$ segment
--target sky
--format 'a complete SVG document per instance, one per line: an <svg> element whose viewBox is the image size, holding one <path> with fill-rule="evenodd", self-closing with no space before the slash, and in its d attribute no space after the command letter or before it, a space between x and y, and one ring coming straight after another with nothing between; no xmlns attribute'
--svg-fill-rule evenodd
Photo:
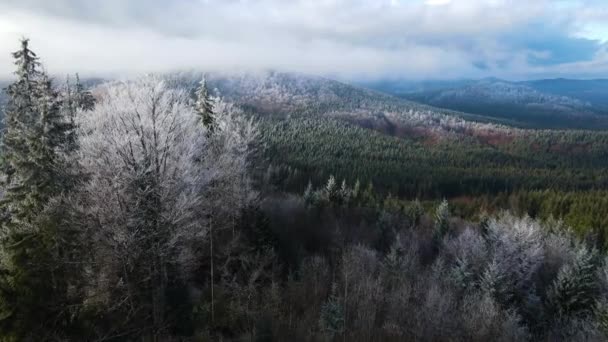
<svg viewBox="0 0 608 342"><path fill-rule="evenodd" d="M106 77L181 70L224 71L267 70L289 71L355 80L412 79L450 79L496 77L515 80L556 77L585 78L608 78L608 1L604 0L170 0L0 0L0 78L10 76L13 70L10 52L16 50L22 37L30 38L32 48L41 58L48 72L55 75L78 72L82 75Z"/></svg>

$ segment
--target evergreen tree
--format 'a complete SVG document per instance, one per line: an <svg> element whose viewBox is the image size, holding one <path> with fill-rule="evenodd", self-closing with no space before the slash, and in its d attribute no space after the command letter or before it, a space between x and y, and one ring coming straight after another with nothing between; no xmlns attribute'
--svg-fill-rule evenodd
<svg viewBox="0 0 608 342"><path fill-rule="evenodd" d="M341 335L344 331L345 322L343 305L340 304L341 300L337 293L337 288L336 284L333 284L330 298L322 305L319 322L320 328L331 336Z"/></svg>
<svg viewBox="0 0 608 342"><path fill-rule="evenodd" d="M61 262L65 253L61 245L63 237L58 234L62 227L61 213L57 212L58 201L50 201L62 191L63 180L59 155L65 143L65 123L62 118L58 100L49 78L39 69L40 65L36 56L28 47L28 39L23 39L20 51L14 52L17 80L8 87L9 100L6 112L6 129L3 137L2 160L3 196L0 206L3 214L1 247L3 256L0 277L0 330L15 340L48 340L66 332L72 321L67 298L69 275L65 273Z"/></svg>
<svg viewBox="0 0 608 342"><path fill-rule="evenodd" d="M8 184L13 183L13 176L18 168L19 168L28 161L23 159L27 154L26 143L27 133L25 130L34 126L36 100L34 96L37 80L40 76L38 57L28 48L28 41L23 39L21 49L13 54L17 68L17 81L10 85L6 90L9 100L4 112L5 130L2 141L3 144L2 149L2 170L5 176L3 180L5 191ZM19 181L15 179L15 184Z"/></svg>
<svg viewBox="0 0 608 342"><path fill-rule="evenodd" d="M213 101L209 93L207 86L206 79L204 78L200 81L200 85L196 92L196 97L195 108L198 114L203 125L207 128L210 133L214 132L216 128L216 124Z"/></svg>
<svg viewBox="0 0 608 342"><path fill-rule="evenodd" d="M60 95L60 99L62 115L65 119L63 124L65 133L64 151L67 153L73 152L76 148L76 126L75 119L78 111L89 111L93 109L95 104L95 100L91 93L81 84L78 74L75 74L75 84L71 84L69 76L67 77L65 87Z"/></svg>
<svg viewBox="0 0 608 342"><path fill-rule="evenodd" d="M326 184L324 191L324 196L326 200L330 203L339 203L341 198L340 194L340 190L337 184L335 177L331 174Z"/></svg>
<svg viewBox="0 0 608 342"><path fill-rule="evenodd" d="M315 199L312 183L310 180L305 190L303 197L304 200L307 205L311 205L313 204Z"/></svg>
<svg viewBox="0 0 608 342"><path fill-rule="evenodd" d="M352 193L352 198L354 201L358 201L361 193L361 185L359 179L357 179L353 188Z"/></svg>
<svg viewBox="0 0 608 342"><path fill-rule="evenodd" d="M437 208L435 213L434 228L435 229L434 236L437 243L439 243L448 232L449 228L449 206L448 201L444 199Z"/></svg>
<svg viewBox="0 0 608 342"><path fill-rule="evenodd" d="M422 205L418 199L416 199L409 205L408 210L408 216L411 220L411 224L416 227L420 222L421 219L424 214L424 209Z"/></svg>
<svg viewBox="0 0 608 342"><path fill-rule="evenodd" d="M76 129L75 119L77 110L75 88L70 82L69 75L66 79L65 87L61 96L61 109L62 113L67 120L66 124L69 126L66 132L66 141L65 143L67 152L73 152L76 148Z"/></svg>
<svg viewBox="0 0 608 342"><path fill-rule="evenodd" d="M349 204L351 197L352 192L350 188L347 186L346 181L347 180L343 180L341 184L340 190L339 192L341 200L344 204Z"/></svg>
<svg viewBox="0 0 608 342"><path fill-rule="evenodd" d="M89 111L93 109L95 105L95 99L89 90L84 87L80 80L78 73L75 75L76 81L74 88L75 92L75 102L76 108L86 111Z"/></svg>
<svg viewBox="0 0 608 342"><path fill-rule="evenodd" d="M569 264L562 267L548 293L548 303L549 309L556 319L567 318L576 315L584 316L591 313L595 303L599 290L599 286L596 276L599 265L598 258L595 251L589 250L585 247L580 247L576 252L573 261Z"/></svg>
<svg viewBox="0 0 608 342"><path fill-rule="evenodd" d="M48 187L53 186L49 179L53 173L53 161L52 144L57 142L53 133L57 133L53 124L57 109L53 92L49 90L49 82L44 73L39 70L40 64L37 57L28 47L28 40L23 40L21 49L13 54L17 68L16 74L18 79L8 87L8 92L9 99L5 116L6 126L3 138L3 154L4 188L5 192L2 204L13 223L28 223L42 208L47 199L46 195L52 192Z"/></svg>

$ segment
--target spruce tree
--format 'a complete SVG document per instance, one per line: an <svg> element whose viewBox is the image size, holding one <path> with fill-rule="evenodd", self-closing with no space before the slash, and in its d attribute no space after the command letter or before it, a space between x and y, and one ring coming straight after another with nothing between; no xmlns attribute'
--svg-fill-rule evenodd
<svg viewBox="0 0 608 342"><path fill-rule="evenodd" d="M599 284L597 278L597 270L600 265L597 254L595 250L589 250L586 246L581 246L577 251L571 263L567 264L560 269L555 280L549 289L547 299L549 312L553 315L553 318L557 320L574 316L584 317L592 312L597 297L599 293Z"/></svg>
<svg viewBox="0 0 608 342"><path fill-rule="evenodd" d="M75 91L75 106L79 109L85 111L89 111L93 109L95 105L95 99L89 90L84 87L80 80L78 72L75 76L76 80L74 89Z"/></svg>
<svg viewBox="0 0 608 342"><path fill-rule="evenodd" d="M77 109L76 95L75 88L70 82L69 75L66 79L65 87L61 96L61 109L62 113L67 120L66 124L70 126L69 127L66 132L66 139L65 143L66 147L66 152L70 153L76 149L76 127L75 120Z"/></svg>
<svg viewBox="0 0 608 342"><path fill-rule="evenodd" d="M435 213L434 228L434 238L436 243L440 245L441 241L449 231L449 206L448 201L444 199L437 208Z"/></svg>
<svg viewBox="0 0 608 342"><path fill-rule="evenodd" d="M307 205L311 205L314 203L315 199L312 183L313 182L309 181L307 186L303 195L303 198L305 202Z"/></svg>
<svg viewBox="0 0 608 342"><path fill-rule="evenodd" d="M63 151L68 154L69 154L76 150L76 124L75 119L78 111L89 111L93 109L95 105L95 100L92 94L81 83L78 74L75 74L75 84L71 84L69 76L67 77L65 86L62 93L60 94L61 112L64 119L62 124L65 135L65 139L63 143Z"/></svg>
<svg viewBox="0 0 608 342"><path fill-rule="evenodd" d="M0 273L0 333L8 339L21 340L47 340L67 331L66 325L70 324L72 315L67 308L68 275L63 270L61 261L64 254L61 248L62 237L58 234L61 214L50 201L62 191L62 180L59 154L65 142L65 127L56 93L48 77L40 69L38 58L29 48L28 39L23 39L20 50L14 53L17 80L8 87L8 104L5 115L6 123L2 149L2 178L3 194L0 206L3 215L1 223L2 230L1 241L2 263Z"/></svg>
<svg viewBox="0 0 608 342"><path fill-rule="evenodd" d="M214 132L216 128L216 123L213 102L209 93L207 86L206 80L207 79L203 78L200 83L199 87L196 91L196 97L195 108L198 114L203 125L207 128L210 133Z"/></svg>
<svg viewBox="0 0 608 342"><path fill-rule="evenodd" d="M319 323L321 329L332 337L342 334L344 331L345 326L344 307L340 302L342 301L338 294L337 285L333 283L331 295L326 302L322 305L320 314Z"/></svg>

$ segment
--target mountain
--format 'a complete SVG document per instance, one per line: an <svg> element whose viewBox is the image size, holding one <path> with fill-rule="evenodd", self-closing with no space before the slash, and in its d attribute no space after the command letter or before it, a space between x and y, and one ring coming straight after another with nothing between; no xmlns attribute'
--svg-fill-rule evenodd
<svg viewBox="0 0 608 342"><path fill-rule="evenodd" d="M360 84L361 86L379 91L390 94L398 95L407 93L411 93L431 91L456 88L466 86L475 83L477 80L467 79L463 79L461 80L425 80L421 81L403 80L382 80L362 82Z"/></svg>
<svg viewBox="0 0 608 342"><path fill-rule="evenodd" d="M568 130L531 130L511 127L519 122L483 115L475 115L421 104L372 90L323 78L297 74L269 72L268 73L228 75L207 74L208 85L226 100L243 108L245 113L254 117L261 130L262 157L265 167L258 176L276 185L280 190L303 191L309 181L319 185L331 175L352 183L359 179L364 185L371 182L375 189L401 196L428 198L504 193L520 189L560 189L571 190L608 188L608 132ZM534 101L558 102L563 106L588 110L584 102L533 93L527 88L523 95L516 90L520 88L494 89L494 93L505 93L518 101L529 101L532 93ZM200 73L171 76L177 86L194 89L201 77Z"/></svg>
<svg viewBox="0 0 608 342"><path fill-rule="evenodd" d="M608 108L608 79L580 80L566 79L560 78L562 79L549 79L520 82L520 84L526 85L539 91L557 95L565 96L581 100L603 109Z"/></svg>
<svg viewBox="0 0 608 342"><path fill-rule="evenodd" d="M563 80L563 79L520 82L512 82L492 78L475 81L436 82L430 87L427 82L421 82L419 86L411 86L409 91L403 91L404 88L397 86L393 88L376 88L402 98L443 108L475 114L485 117L508 121L512 124L523 127L534 128L583 129L608 129L607 103L608 93L608 81L601 80L589 81Z"/></svg>
<svg viewBox="0 0 608 342"><path fill-rule="evenodd" d="M205 74L209 86L225 99L266 118L284 119L295 118L315 118L334 119L381 131L390 135L408 135L412 130L442 132L451 134L485 124L504 124L508 122L485 117L421 104L369 89L319 77L290 73L264 72L262 73L228 74ZM170 75L170 81L181 87L194 89L202 77L202 73L182 73Z"/></svg>

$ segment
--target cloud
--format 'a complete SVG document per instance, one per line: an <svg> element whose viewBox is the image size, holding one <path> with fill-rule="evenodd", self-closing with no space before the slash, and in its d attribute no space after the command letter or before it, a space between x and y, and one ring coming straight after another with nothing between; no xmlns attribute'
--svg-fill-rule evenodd
<svg viewBox="0 0 608 342"><path fill-rule="evenodd" d="M441 5L445 5L451 3L451 0L427 0L424 2L428 5L435 6Z"/></svg>
<svg viewBox="0 0 608 342"><path fill-rule="evenodd" d="M31 37L33 47L42 57L49 71L58 74L77 71L91 75L112 75L194 68L208 70L270 69L311 73L346 78L447 78L497 76L510 78L529 77L542 73L575 73L574 66L584 66L587 74L596 66L598 72L606 72L601 67L606 56L596 35L589 34L590 23L601 22L603 16L595 15L580 1L556 1L473 0L210 0L104 0L4 0L0 6L0 78L13 71L9 52L18 46L18 37ZM590 0L587 4L601 8L601 3Z"/></svg>

